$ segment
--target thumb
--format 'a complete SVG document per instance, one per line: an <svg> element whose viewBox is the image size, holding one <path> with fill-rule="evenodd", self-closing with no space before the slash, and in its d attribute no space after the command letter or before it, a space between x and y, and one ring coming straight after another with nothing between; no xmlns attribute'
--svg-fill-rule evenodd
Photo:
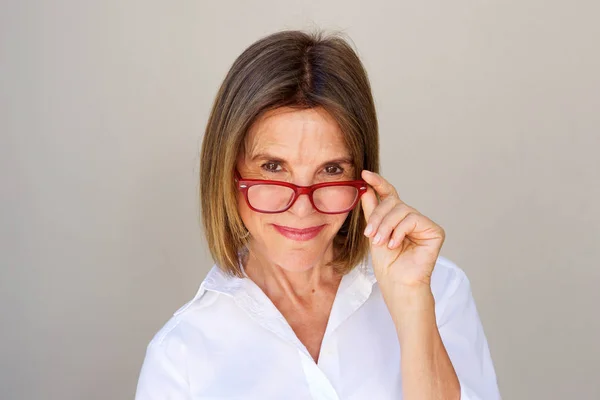
<svg viewBox="0 0 600 400"><path fill-rule="evenodd" d="M368 222L371 215L373 211L379 203L378 199L372 187L368 186L367 192L365 192L361 198L361 204L365 217L366 222Z"/></svg>

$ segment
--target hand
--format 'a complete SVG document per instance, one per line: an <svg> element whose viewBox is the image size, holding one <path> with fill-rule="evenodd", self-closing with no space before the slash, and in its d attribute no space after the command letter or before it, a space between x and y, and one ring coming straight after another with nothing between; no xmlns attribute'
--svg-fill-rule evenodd
<svg viewBox="0 0 600 400"><path fill-rule="evenodd" d="M402 354L401 365L404 399L447 399L460 397L460 384L437 327L435 311L435 302L430 286L433 269L445 238L445 231L438 225L401 201L394 187L379 175L368 171L362 171L362 177L370 186L361 199L363 209L367 223L365 234L375 242L371 244L371 252L374 270L382 295L395 325Z"/></svg>
<svg viewBox="0 0 600 400"><path fill-rule="evenodd" d="M380 175L363 169L362 177L370 186L365 194L360 199L367 223L365 235L372 240L371 249L374 271L385 298L385 292L397 292L398 285L405 287L429 287L434 266L445 238L444 229L402 201L394 187ZM379 195L379 201L375 193Z"/></svg>

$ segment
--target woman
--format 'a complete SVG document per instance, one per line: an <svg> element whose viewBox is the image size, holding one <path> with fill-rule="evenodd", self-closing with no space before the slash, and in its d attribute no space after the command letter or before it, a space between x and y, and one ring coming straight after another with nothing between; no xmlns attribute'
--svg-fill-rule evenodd
<svg viewBox="0 0 600 400"><path fill-rule="evenodd" d="M451 262L438 256L446 234L441 227L402 201L394 187L377 172L379 167L377 120L369 83L362 65L352 48L341 38L287 31L265 37L247 48L235 62L219 90L204 136L201 158L201 201L206 238L215 263L193 300L180 309L149 344L138 384L136 399L499 399L494 370L486 341L465 274Z"/></svg>

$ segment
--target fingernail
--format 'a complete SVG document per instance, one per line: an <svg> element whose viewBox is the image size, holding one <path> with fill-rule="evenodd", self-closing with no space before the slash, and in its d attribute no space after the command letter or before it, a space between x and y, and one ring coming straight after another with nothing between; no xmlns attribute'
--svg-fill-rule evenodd
<svg viewBox="0 0 600 400"><path fill-rule="evenodd" d="M381 239L381 235L379 234L377 234L374 239L372 243L373 244L375 245L378 244Z"/></svg>
<svg viewBox="0 0 600 400"><path fill-rule="evenodd" d="M393 247L395 243L393 239L391 239L388 244L388 248L391 248L389 249L393 248Z"/></svg>
<svg viewBox="0 0 600 400"><path fill-rule="evenodd" d="M368 224L365 230L364 233L365 236L369 236L372 233L373 229L372 225L369 224L369 226Z"/></svg>

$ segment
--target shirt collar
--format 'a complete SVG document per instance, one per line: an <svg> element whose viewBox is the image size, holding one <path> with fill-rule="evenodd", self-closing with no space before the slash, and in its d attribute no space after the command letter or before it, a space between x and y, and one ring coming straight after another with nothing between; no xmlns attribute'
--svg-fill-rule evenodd
<svg viewBox="0 0 600 400"><path fill-rule="evenodd" d="M182 312L192 304L199 300L207 291L211 291L234 297L244 288L245 281L250 278L241 278L236 276L232 276L226 273L214 264L201 284L194 298L178 311L176 315ZM341 286L339 291L341 292L347 287L357 285L361 291L370 293L373 285L376 281L372 265L371 255L369 254L364 260L358 264L345 276L340 284Z"/></svg>
<svg viewBox="0 0 600 400"><path fill-rule="evenodd" d="M225 295L231 298L238 307L257 323L262 326L310 357L308 351L279 311L257 285L247 277L241 278L229 275L222 271L218 266L214 265L202 283L195 298L175 313L176 316L200 300L205 293L210 291ZM373 291L373 284L376 282L369 256L365 261L361 262L342 278L334 302L323 340L332 335L339 326L365 303Z"/></svg>

